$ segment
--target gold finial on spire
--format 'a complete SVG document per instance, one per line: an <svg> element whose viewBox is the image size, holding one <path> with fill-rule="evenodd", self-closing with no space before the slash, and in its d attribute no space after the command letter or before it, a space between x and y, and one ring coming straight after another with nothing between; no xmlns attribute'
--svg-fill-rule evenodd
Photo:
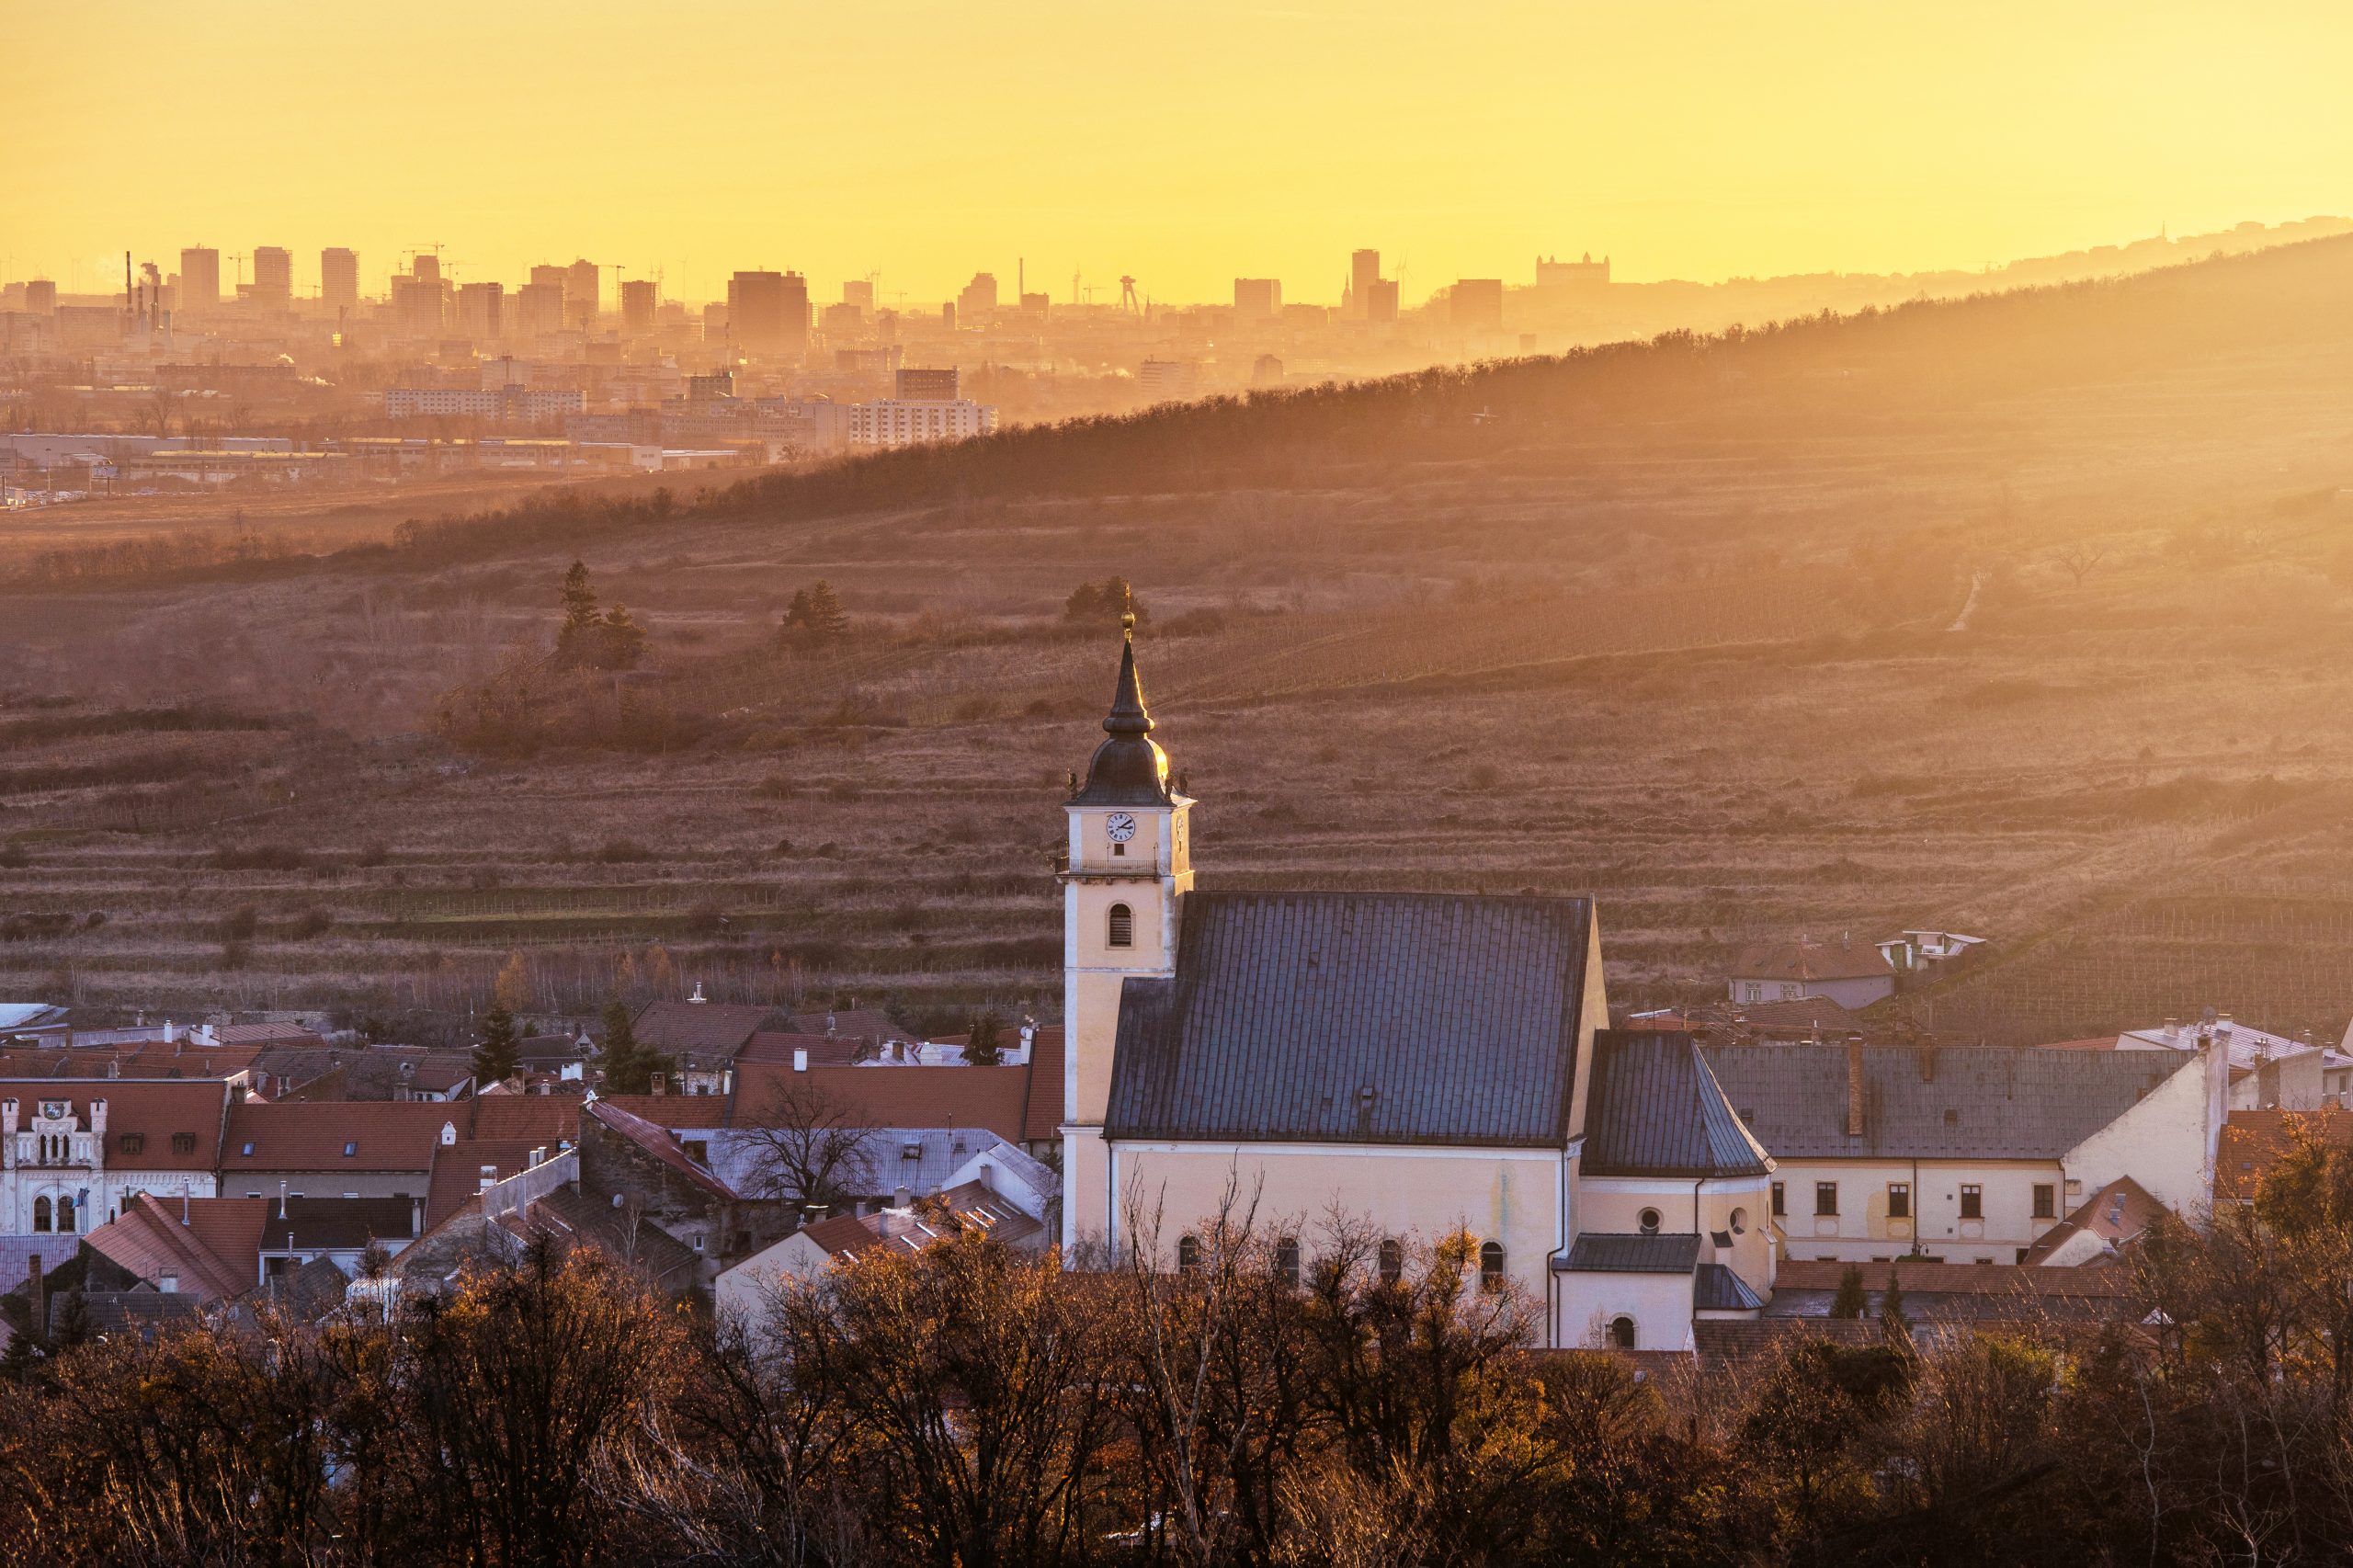
<svg viewBox="0 0 2353 1568"><path fill-rule="evenodd" d="M1133 607L1132 586L1122 583L1123 609L1120 620L1124 638L1131 643L1136 621Z"/></svg>

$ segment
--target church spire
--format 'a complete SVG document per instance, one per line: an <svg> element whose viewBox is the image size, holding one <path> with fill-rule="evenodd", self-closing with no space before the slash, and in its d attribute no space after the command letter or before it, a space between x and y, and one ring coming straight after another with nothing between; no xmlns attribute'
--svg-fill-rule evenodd
<svg viewBox="0 0 2353 1568"><path fill-rule="evenodd" d="M1113 736L1144 736L1155 727L1143 700L1135 658L1133 641L1135 617L1131 609L1122 615L1123 643L1121 662L1111 709L1100 726Z"/></svg>

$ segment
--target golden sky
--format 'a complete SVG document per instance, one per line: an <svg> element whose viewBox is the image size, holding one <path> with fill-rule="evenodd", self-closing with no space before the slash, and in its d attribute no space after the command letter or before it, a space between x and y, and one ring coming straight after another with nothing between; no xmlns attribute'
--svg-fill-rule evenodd
<svg viewBox="0 0 2353 1568"><path fill-rule="evenodd" d="M408 251L438 240L456 276L519 281L529 263L586 256L700 300L738 267L798 267L827 301L843 278L878 271L881 300L938 301L980 268L1068 297L1074 270L1110 290L1126 271L1156 299L1224 298L1235 275L1279 277L1289 300L1335 300L1354 245L1405 261L1408 301L1462 275L1529 281L1537 252L1611 254L1623 278L1964 267L2143 236L2353 210L2353 5L2092 0L1620 0L1588 2L1146 0L408 0L360 6L340 0L0 0L0 163L10 174L0 233L6 275L118 279L123 248L172 264L182 244L294 247L298 291L314 290L320 245L357 246L370 293Z"/></svg>

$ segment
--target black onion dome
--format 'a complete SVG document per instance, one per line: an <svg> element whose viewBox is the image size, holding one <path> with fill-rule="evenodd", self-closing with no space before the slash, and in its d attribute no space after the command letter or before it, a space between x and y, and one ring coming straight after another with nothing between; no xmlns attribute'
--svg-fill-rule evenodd
<svg viewBox="0 0 2353 1568"><path fill-rule="evenodd" d="M1071 801L1074 804L1121 805L1165 805L1170 802L1167 756L1149 736L1155 725L1145 706L1135 660L1130 619L1112 704L1101 725L1108 737L1096 750L1086 779Z"/></svg>

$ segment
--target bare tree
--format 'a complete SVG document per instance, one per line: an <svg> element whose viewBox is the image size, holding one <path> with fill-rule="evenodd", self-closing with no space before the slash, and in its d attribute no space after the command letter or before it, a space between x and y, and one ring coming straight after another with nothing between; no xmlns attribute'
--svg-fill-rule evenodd
<svg viewBox="0 0 2353 1568"><path fill-rule="evenodd" d="M875 1131L860 1123L835 1096L797 1074L772 1091L753 1119L739 1130L748 1160L748 1183L755 1193L806 1208L821 1205L837 1210L873 1191L880 1178L870 1152Z"/></svg>
<svg viewBox="0 0 2353 1568"><path fill-rule="evenodd" d="M2109 546L2077 542L2054 552L2051 559L2069 573L2075 585L2081 587L2092 572L2103 562L2109 553Z"/></svg>

